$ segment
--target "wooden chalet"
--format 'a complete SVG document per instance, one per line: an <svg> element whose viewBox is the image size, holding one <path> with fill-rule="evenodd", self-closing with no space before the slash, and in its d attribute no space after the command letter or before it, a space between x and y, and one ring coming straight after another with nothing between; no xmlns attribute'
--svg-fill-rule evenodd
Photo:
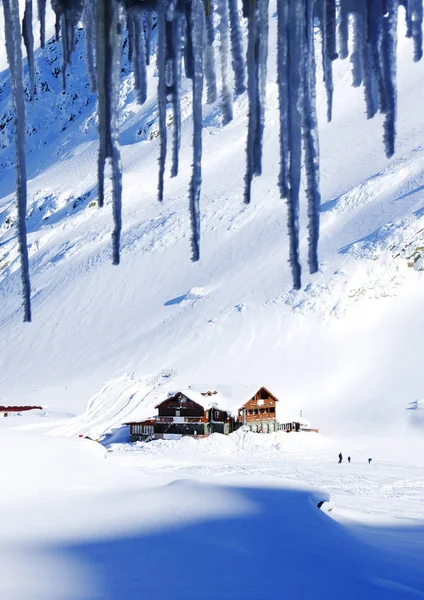
<svg viewBox="0 0 424 600"><path fill-rule="evenodd" d="M131 442L148 438L168 438L179 437L183 435L196 436L204 436L214 433L228 434L235 429L236 420L231 417L229 413L218 406L210 397L210 393L200 393L189 389L185 391L181 391L169 397L157 405L158 415L154 417L140 421L129 422Z"/></svg>
<svg viewBox="0 0 424 600"><path fill-rule="evenodd" d="M218 391L213 387L208 390L206 386L192 386L188 389L172 394L155 406L158 412L157 416L142 420L133 420L126 423L130 428L131 441L163 438L167 439L178 438L184 435L200 437L215 433L228 434L243 426L253 432L268 433L279 431L289 432L307 430L308 424L303 418L291 419L278 413L278 398L262 385L262 387L240 386L218 386Z"/></svg>
<svg viewBox="0 0 424 600"><path fill-rule="evenodd" d="M34 406L26 405L20 406L14 405L16 406L10 406L0 405L0 416L3 417L8 417L10 413L11 414L15 414L29 411L34 410L43 410L43 407L39 406Z"/></svg>
<svg viewBox="0 0 424 600"><path fill-rule="evenodd" d="M268 390L263 386L238 410L238 422L246 426L252 431L266 433L279 430L279 424L277 418L276 411L278 399Z"/></svg>

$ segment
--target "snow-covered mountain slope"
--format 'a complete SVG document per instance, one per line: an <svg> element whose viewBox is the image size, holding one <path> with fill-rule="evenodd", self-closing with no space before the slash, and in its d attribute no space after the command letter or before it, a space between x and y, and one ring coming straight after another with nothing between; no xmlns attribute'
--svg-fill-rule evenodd
<svg viewBox="0 0 424 600"><path fill-rule="evenodd" d="M422 273L406 265L424 247L424 115L421 109L424 63L411 63L412 45L402 38L399 45L399 107L397 151L392 161L384 158L381 119L365 120L362 92L352 88L348 63L336 63L334 121L325 124L325 94L319 89L322 213L319 274L313 277L304 274L304 288L293 293L287 260L286 209L277 192L278 99L275 78L275 52L271 50L268 74L264 174L254 182L252 206L242 203L246 130L246 97L236 100L234 121L222 129L218 106L205 109L201 263L191 264L187 191L190 175L192 122L184 115L180 176L166 181L164 204L156 202L158 148L154 64L148 70L150 95L143 109L136 105L132 79L123 63L121 102L121 136L124 171L123 249L121 266L111 266L111 202L100 211L95 204L97 151L95 99L88 94L82 58L81 31L65 95L55 96L60 89L60 48L53 41L38 57L38 92L34 108L28 106L29 213L28 223L34 306L34 323L22 324L20 308L20 280L15 226L13 152L8 121L10 116L7 74L2 73L0 102L1 130L0 266L1 398L16 402L42 403L51 409L82 413L89 399L109 380L131 371L141 378L153 377L164 369L176 371L175 386L205 381L260 381L280 396L292 411L301 409L321 430L378 428L404 423L407 405L422 395L421 334L424 323ZM275 18L271 20L271 48L275 47ZM190 85L186 83L184 103L191 104ZM301 251L306 253L306 231Z"/></svg>

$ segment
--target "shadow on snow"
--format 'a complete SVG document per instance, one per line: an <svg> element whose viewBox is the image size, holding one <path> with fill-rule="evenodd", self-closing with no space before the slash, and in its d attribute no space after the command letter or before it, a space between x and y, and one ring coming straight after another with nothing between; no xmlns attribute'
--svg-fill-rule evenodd
<svg viewBox="0 0 424 600"><path fill-rule="evenodd" d="M132 535L81 543L65 548L71 559L82 563L101 586L95 594L83 597L107 600L150 598L157 600L253 600L285 598L308 599L312 598L393 600L424 596L424 570L420 566L424 542L424 527L410 528L348 528L334 521L316 507L317 501L327 496L298 490L225 487L242 502L253 505L253 510L230 516L193 518L189 523L176 522L158 531L137 533L137 521ZM416 562L408 554L408 539L422 540ZM194 483L193 492L197 486L204 491L206 486ZM162 488L165 495L173 485Z"/></svg>

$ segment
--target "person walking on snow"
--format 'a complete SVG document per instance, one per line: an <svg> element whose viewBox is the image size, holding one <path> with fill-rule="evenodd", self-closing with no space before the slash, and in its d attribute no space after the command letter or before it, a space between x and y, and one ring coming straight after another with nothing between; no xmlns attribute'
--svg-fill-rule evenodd
<svg viewBox="0 0 424 600"><path fill-rule="evenodd" d="M339 460L338 464L341 464L343 459L342 453L338 453L340 454L338 456Z"/></svg>
<svg viewBox="0 0 424 600"><path fill-rule="evenodd" d="M351 460L351 458L349 455L348 457L348 461L350 464Z"/></svg>

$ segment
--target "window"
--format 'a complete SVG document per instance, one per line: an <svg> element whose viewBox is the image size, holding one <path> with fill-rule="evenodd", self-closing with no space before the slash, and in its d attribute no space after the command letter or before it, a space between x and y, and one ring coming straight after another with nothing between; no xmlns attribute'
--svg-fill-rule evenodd
<svg viewBox="0 0 424 600"><path fill-rule="evenodd" d="M152 425L143 425L145 426L140 426L140 430L139 433L144 435L153 434L154 432L154 426Z"/></svg>
<svg viewBox="0 0 424 600"><path fill-rule="evenodd" d="M259 393L259 397L264 400L268 399L269 397L269 395L267 391L263 389L261 389Z"/></svg>
<svg viewBox="0 0 424 600"><path fill-rule="evenodd" d="M269 413L275 413L275 407L270 407L269 411L271 412Z"/></svg>
<svg viewBox="0 0 424 600"><path fill-rule="evenodd" d="M216 410L218 411L215 411L215 418L218 419L220 414L220 411Z"/></svg>

